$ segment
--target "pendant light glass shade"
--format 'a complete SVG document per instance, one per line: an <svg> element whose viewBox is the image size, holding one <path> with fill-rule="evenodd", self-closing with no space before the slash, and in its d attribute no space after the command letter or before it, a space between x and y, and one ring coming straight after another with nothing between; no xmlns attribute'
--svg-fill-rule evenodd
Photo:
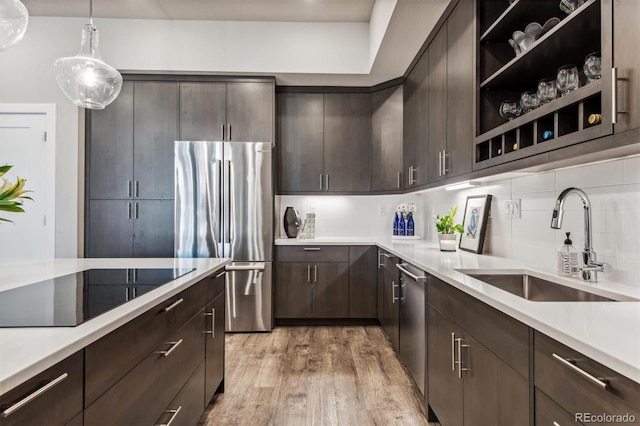
<svg viewBox="0 0 640 426"><path fill-rule="evenodd" d="M98 32L93 24L86 24L82 32L82 40L80 50L76 56L61 58L55 61L54 66L55 77L59 86L65 94L78 106L91 109L101 109L113 102L120 92L123 81L121 74L113 67L103 61L100 54L98 42Z"/></svg>
<svg viewBox="0 0 640 426"><path fill-rule="evenodd" d="M22 39L27 29L29 18L28 12L24 4L17 0L0 0L0 51L3 51L17 43Z"/></svg>

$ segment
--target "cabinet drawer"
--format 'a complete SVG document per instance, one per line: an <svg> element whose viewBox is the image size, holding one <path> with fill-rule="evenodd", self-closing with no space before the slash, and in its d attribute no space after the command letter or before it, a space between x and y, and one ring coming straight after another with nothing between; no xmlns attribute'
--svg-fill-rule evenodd
<svg viewBox="0 0 640 426"><path fill-rule="evenodd" d="M475 338L525 378L529 379L529 329L526 325L491 307L481 302L448 284L430 275L428 285L428 303L453 320L463 329Z"/></svg>
<svg viewBox="0 0 640 426"><path fill-rule="evenodd" d="M534 339L534 380L537 387L566 410L570 413L587 413L617 415L632 414L640 420L640 384L633 381L548 337L536 331ZM600 386L599 381L607 386Z"/></svg>
<svg viewBox="0 0 640 426"><path fill-rule="evenodd" d="M211 278L205 278L177 295L160 304L90 345L86 348L85 355L86 370L85 385L85 408L94 401L129 371L133 368L170 335L172 334L203 308L207 292L207 285Z"/></svg>
<svg viewBox="0 0 640 426"><path fill-rule="evenodd" d="M569 413L538 389L535 389L535 426L547 426L558 425L562 426L567 425L582 425L582 423L576 422L573 415Z"/></svg>
<svg viewBox="0 0 640 426"><path fill-rule="evenodd" d="M204 312L200 311L195 317L147 356L144 360L100 397L85 410L84 422L85 426L110 424L119 425L143 425L155 422L204 359L204 343L205 319ZM202 395L198 402L204 401Z"/></svg>
<svg viewBox="0 0 640 426"><path fill-rule="evenodd" d="M0 422L3 426L16 425L64 425L72 420L78 414L82 412L83 384L83 355L80 351L50 368L28 380L24 383L0 397Z"/></svg>
<svg viewBox="0 0 640 426"><path fill-rule="evenodd" d="M378 252L378 266L384 268L390 272L394 277L399 277L399 271L396 266L396 265L400 263L400 259L396 256L381 249Z"/></svg>
<svg viewBox="0 0 640 426"><path fill-rule="evenodd" d="M204 380L205 375L204 372L205 368L203 362L184 386L174 400L170 403L165 411L155 423L157 425L196 425L205 409L204 396L204 389L205 385Z"/></svg>
<svg viewBox="0 0 640 426"><path fill-rule="evenodd" d="M349 246L277 246L276 251L277 261L282 262L349 262Z"/></svg>
<svg viewBox="0 0 640 426"><path fill-rule="evenodd" d="M206 283L207 291L206 301L209 302L219 296L225 289L225 277L226 273L224 269L216 271L212 276L205 279Z"/></svg>

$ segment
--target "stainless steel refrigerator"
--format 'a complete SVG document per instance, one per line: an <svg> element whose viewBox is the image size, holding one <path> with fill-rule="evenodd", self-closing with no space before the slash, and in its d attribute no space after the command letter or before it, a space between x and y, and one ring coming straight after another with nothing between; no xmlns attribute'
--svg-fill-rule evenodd
<svg viewBox="0 0 640 426"><path fill-rule="evenodd" d="M175 141L175 257L226 257L232 260L226 269L226 332L254 331L271 331L272 324L273 204L272 144L261 142L235 142Z"/></svg>

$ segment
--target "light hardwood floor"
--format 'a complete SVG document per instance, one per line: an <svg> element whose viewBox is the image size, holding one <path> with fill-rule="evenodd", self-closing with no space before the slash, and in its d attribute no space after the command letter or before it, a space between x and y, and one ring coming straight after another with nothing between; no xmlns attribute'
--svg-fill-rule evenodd
<svg viewBox="0 0 640 426"><path fill-rule="evenodd" d="M200 425L272 425L276 426L295 425L427 425L423 400L417 388L407 374L379 326L348 326L344 327L277 327L271 333L231 334L226 336L225 392L216 396L201 419Z"/></svg>

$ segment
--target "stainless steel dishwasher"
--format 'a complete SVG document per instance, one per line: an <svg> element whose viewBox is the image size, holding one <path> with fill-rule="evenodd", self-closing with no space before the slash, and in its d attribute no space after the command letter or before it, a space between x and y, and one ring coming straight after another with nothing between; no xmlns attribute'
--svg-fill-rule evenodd
<svg viewBox="0 0 640 426"><path fill-rule="evenodd" d="M400 320L399 343L399 356L423 395L425 395L426 333L426 322L425 317L427 273L409 264L402 263L395 266L400 270Z"/></svg>

